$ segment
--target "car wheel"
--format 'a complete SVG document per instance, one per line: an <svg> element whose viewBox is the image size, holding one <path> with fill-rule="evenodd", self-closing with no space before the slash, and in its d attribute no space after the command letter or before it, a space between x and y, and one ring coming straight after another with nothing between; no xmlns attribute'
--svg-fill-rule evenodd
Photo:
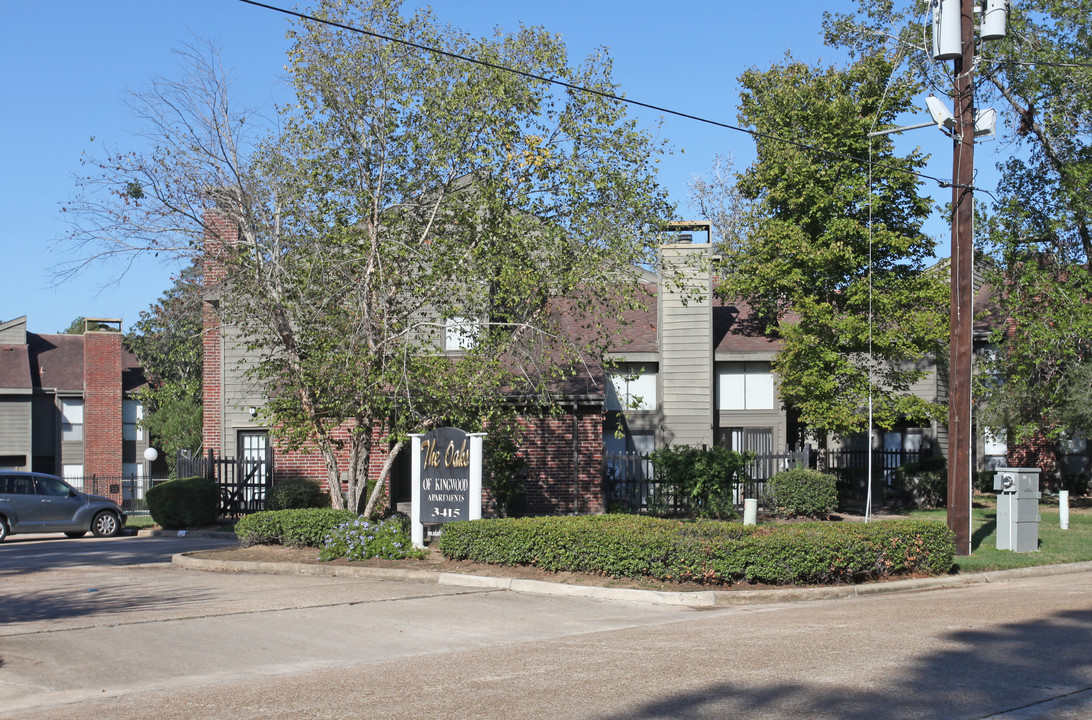
<svg viewBox="0 0 1092 720"><path fill-rule="evenodd" d="M72 531L70 532L66 532L64 533L67 537L72 538L79 538L83 537L86 533L86 531Z"/></svg>
<svg viewBox="0 0 1092 720"><path fill-rule="evenodd" d="M2 516L0 516L0 542L2 542L8 537L9 531L6 519Z"/></svg>
<svg viewBox="0 0 1092 720"><path fill-rule="evenodd" d="M97 537L110 537L118 535L121 531L121 527L119 519L115 514L109 511L102 511L95 516L92 522L91 531Z"/></svg>

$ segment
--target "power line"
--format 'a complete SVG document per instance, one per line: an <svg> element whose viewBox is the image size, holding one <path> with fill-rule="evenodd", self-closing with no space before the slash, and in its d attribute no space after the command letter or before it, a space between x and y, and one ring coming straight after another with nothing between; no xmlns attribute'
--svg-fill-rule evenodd
<svg viewBox="0 0 1092 720"><path fill-rule="evenodd" d="M995 60L993 64L1002 65L1013 65L1031 67L1042 66L1064 68L1092 68L1092 63L1068 63L1048 61L1027 61L1005 60Z"/></svg>
<svg viewBox="0 0 1092 720"><path fill-rule="evenodd" d="M627 98L603 91L578 85L448 51L314 16L252 0L238 0L243 3L291 16L413 48L464 62L518 75L530 79L628 104L746 134L754 137L782 143L803 149L851 161L861 165L868 165L869 161L863 158L805 143L784 138L656 105ZM873 166L907 174L941 184L946 182L937 177L916 171L889 165L872 163Z"/></svg>

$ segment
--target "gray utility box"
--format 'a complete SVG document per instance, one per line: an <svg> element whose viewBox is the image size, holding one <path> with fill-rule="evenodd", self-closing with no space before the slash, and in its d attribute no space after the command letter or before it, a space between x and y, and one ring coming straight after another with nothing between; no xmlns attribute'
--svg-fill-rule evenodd
<svg viewBox="0 0 1092 720"><path fill-rule="evenodd" d="M1040 519L1038 511L1038 502L1041 496L1039 489L1039 468L997 468L994 478L994 489L998 491L997 506L997 549L1024 552L1038 551L1038 531Z"/></svg>

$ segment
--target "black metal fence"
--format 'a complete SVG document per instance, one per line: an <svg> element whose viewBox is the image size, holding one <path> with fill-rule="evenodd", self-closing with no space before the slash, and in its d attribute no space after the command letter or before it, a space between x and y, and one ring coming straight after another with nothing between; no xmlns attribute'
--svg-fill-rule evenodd
<svg viewBox="0 0 1092 720"><path fill-rule="evenodd" d="M797 467L816 469L823 458L825 471L838 477L843 497L864 496L867 491L867 483L869 454L867 450L841 449L823 452L805 447L777 453L758 454L746 467L746 480L737 484L733 492L733 501L741 508L744 498L756 498L760 507L767 507L766 481L778 472ZM673 513L686 511L687 499L676 497L668 484L659 482L648 454L632 453L605 453L603 463L604 490L608 509L627 512L647 512L651 510ZM882 493L896 468L923 459L921 452L908 450L875 450L872 454L873 491Z"/></svg>
<svg viewBox="0 0 1092 720"><path fill-rule="evenodd" d="M844 497L864 497L868 492L869 451L865 449L839 449L827 451L825 471L837 477L840 485L840 494ZM873 498L882 500L897 468L919 461L924 457L920 451L908 450L871 450Z"/></svg>
<svg viewBox="0 0 1092 720"><path fill-rule="evenodd" d="M605 453L604 458L604 488L608 509L629 512L642 512L655 511L675 514L685 511L688 506L688 499L677 496L671 486L658 480L648 454L632 453ZM814 467L814 452L807 448L799 448L779 453L757 454L745 468L745 480L737 484L733 490L733 503L742 508L744 498L756 498L761 506L766 506L766 481L779 471L799 467Z"/></svg>
<svg viewBox="0 0 1092 720"><path fill-rule="evenodd" d="M263 458L233 458L217 457L211 448L205 455L189 457L180 452L177 458L176 469L179 477L203 477L214 480L219 486L221 502L220 512L223 517L235 517L263 510L273 479L273 464L272 449L268 447Z"/></svg>
<svg viewBox="0 0 1092 720"><path fill-rule="evenodd" d="M115 501L127 516L145 516L150 515L145 498L149 488L166 478L152 478L133 475L127 476L105 476L94 475L86 477L65 477L65 481L80 492L108 497Z"/></svg>

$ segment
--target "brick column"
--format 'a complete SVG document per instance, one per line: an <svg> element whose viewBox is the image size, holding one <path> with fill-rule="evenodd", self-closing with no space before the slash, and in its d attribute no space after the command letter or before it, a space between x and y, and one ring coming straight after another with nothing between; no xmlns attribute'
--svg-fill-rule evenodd
<svg viewBox="0 0 1092 720"><path fill-rule="evenodd" d="M203 444L205 451L212 449L220 453L223 446L223 403L222 330L217 308L219 288L227 274L222 259L222 249L238 240L237 226L210 210L205 216L206 228L203 253L203 280L205 296L202 306L203 340Z"/></svg>
<svg viewBox="0 0 1092 720"><path fill-rule="evenodd" d="M84 356L83 360L84 388L84 475L113 478L122 477L122 385L121 332L91 331L84 334ZM94 491L113 495L106 486L100 486ZM120 486L115 501L120 500Z"/></svg>

